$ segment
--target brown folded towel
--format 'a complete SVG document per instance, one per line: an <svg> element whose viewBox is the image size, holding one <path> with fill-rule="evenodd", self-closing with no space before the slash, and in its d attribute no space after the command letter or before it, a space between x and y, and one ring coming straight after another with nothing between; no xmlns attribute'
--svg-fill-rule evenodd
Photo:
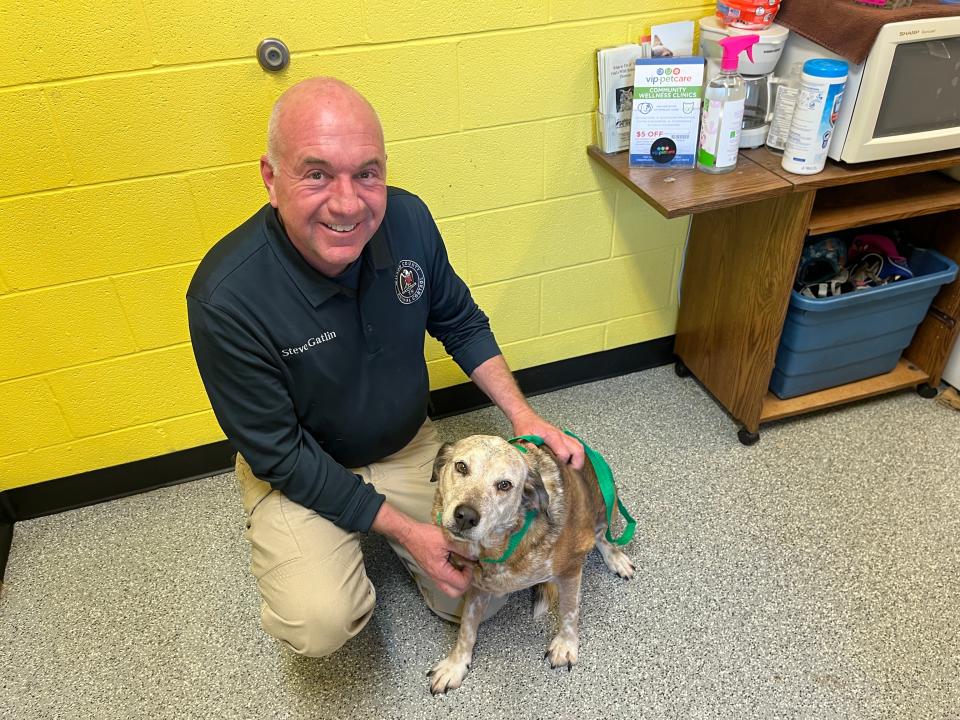
<svg viewBox="0 0 960 720"><path fill-rule="evenodd" d="M911 7L894 10L870 7L850 0L784 0L774 21L823 46L856 64L863 63L882 26L889 22L935 17L960 15L960 5L942 4L934 0L914 0Z"/></svg>

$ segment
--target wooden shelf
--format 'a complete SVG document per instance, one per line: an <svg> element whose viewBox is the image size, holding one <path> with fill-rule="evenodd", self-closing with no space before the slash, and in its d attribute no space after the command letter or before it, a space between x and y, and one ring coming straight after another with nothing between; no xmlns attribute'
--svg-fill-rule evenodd
<svg viewBox="0 0 960 720"><path fill-rule="evenodd" d="M918 368L907 360L901 359L895 369L886 374L796 397L783 400L768 392L762 403L760 419L761 423L806 413L919 385L929 380L929 374Z"/></svg>
<svg viewBox="0 0 960 720"><path fill-rule="evenodd" d="M632 191L643 198L665 217L670 218L694 214L788 194L793 191L793 184L741 155L735 171L714 176L691 168L647 168L630 166L627 151L605 155L595 144L587 148L589 154Z"/></svg>
<svg viewBox="0 0 960 720"><path fill-rule="evenodd" d="M781 167L782 155L774 153L764 147L751 150L742 150L740 154L744 157L787 180L799 191L868 182L885 178L902 176L948 168L960 165L960 150L950 150L922 155L850 165L829 161L822 172L811 175L800 175L788 172Z"/></svg>
<svg viewBox="0 0 960 720"><path fill-rule="evenodd" d="M632 191L644 199L667 218L691 215L782 196L789 193L820 190L817 196L838 193L842 198L844 186L849 186L847 205L882 205L891 197L898 198L906 193L918 201L922 192L913 186L919 177L935 178L930 183L943 193L944 205L937 207L934 199L926 213L934 213L954 207L947 185L951 182L960 194L960 183L932 171L960 165L960 150L848 166L841 163L828 162L824 171L814 175L797 175L781 169L781 156L762 148L741 151L736 169L729 174L712 175L688 168L663 169L630 167L628 152L605 154L595 145L590 145L587 153ZM868 188L885 187L884 179L891 188L883 198L871 198ZM891 220L925 213L906 207L902 214L884 218ZM845 227L882 221L877 218L865 221L858 219ZM828 232L841 227L829 227L815 232Z"/></svg>
<svg viewBox="0 0 960 720"><path fill-rule="evenodd" d="M817 194L807 231L812 235L924 215L934 214L960 208L960 183L938 172L928 172L914 175L908 178L895 177L854 185L846 185L821 189Z"/></svg>

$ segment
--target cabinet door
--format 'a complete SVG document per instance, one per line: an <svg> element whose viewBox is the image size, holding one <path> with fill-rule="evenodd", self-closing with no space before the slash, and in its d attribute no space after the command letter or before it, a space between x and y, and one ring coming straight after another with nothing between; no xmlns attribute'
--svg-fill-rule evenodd
<svg viewBox="0 0 960 720"><path fill-rule="evenodd" d="M684 364L749 432L757 432L764 398L767 391L814 197L813 190L715 210L694 216L684 264L675 351Z"/></svg>

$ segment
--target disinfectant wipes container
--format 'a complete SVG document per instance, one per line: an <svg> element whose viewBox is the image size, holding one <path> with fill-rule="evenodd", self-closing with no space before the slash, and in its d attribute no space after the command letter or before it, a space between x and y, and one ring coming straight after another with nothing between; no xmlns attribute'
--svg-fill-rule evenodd
<svg viewBox="0 0 960 720"><path fill-rule="evenodd" d="M941 286L952 281L957 273L958 265L935 250L915 249L907 259L915 277L874 288L850 292L839 296L813 299L804 297L793 290L769 389L776 395L784 399L886 373L894 369Z"/></svg>

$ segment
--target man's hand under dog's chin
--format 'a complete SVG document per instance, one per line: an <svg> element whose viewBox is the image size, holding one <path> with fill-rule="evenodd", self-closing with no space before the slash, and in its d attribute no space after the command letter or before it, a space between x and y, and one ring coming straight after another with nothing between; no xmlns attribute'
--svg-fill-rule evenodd
<svg viewBox="0 0 960 720"><path fill-rule="evenodd" d="M477 560L470 544L453 536L448 532L442 532L445 538L449 549L448 556L448 561L456 570L468 569L472 570L476 566Z"/></svg>
<svg viewBox="0 0 960 720"><path fill-rule="evenodd" d="M474 559L462 554L468 552L464 544L451 540L441 528L432 524L420 523L384 502L378 512L371 527L374 531L383 534L404 546L418 564L434 581L442 592L451 597L461 597L470 585L473 575Z"/></svg>

